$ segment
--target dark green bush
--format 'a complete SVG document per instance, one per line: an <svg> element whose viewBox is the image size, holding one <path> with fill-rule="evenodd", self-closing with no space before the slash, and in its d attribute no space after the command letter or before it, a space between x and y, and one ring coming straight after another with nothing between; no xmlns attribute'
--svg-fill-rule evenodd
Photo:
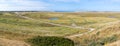
<svg viewBox="0 0 120 46"><path fill-rule="evenodd" d="M48 37L50 36L46 37L42 37L38 36L39 37L35 37L31 39L28 39L27 42L31 44L33 46L74 46L74 42L66 38L56 37Z"/></svg>
<svg viewBox="0 0 120 46"><path fill-rule="evenodd" d="M0 13L0 15L3 15L3 13Z"/></svg>

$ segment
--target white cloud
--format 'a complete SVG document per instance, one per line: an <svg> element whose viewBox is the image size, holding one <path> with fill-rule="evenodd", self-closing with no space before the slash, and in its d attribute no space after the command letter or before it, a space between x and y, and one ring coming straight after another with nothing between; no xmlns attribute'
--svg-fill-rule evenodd
<svg viewBox="0 0 120 46"><path fill-rule="evenodd" d="M50 5L46 3L41 1L27 0L0 0L0 10L38 10L36 9L41 10L46 10L46 6L47 7Z"/></svg>

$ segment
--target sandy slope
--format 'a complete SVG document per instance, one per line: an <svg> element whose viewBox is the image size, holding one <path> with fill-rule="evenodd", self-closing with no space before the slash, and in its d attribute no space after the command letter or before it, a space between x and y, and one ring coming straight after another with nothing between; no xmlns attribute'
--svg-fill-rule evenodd
<svg viewBox="0 0 120 46"><path fill-rule="evenodd" d="M106 46L120 46L120 40L115 42L105 45Z"/></svg>
<svg viewBox="0 0 120 46"><path fill-rule="evenodd" d="M12 40L0 38L0 46L30 46L30 45L22 41Z"/></svg>

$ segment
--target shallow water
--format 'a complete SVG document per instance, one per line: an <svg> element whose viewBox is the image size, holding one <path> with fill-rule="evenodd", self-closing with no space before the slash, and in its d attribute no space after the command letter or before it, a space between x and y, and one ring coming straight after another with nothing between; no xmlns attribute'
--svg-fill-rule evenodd
<svg viewBox="0 0 120 46"><path fill-rule="evenodd" d="M58 20L60 18L54 17L50 18L48 19L50 20Z"/></svg>

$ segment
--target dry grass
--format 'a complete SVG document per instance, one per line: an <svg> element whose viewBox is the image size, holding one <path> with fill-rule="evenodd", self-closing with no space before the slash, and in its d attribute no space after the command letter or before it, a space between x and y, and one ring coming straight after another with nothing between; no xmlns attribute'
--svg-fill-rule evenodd
<svg viewBox="0 0 120 46"><path fill-rule="evenodd" d="M0 46L30 46L30 45L22 41L12 40L1 38L0 39Z"/></svg>
<svg viewBox="0 0 120 46"><path fill-rule="evenodd" d="M107 46L120 46L120 41L118 39L118 41L111 43L104 45Z"/></svg>
<svg viewBox="0 0 120 46"><path fill-rule="evenodd" d="M119 27L120 22L117 22L110 24L103 28L95 31L91 33L84 35L80 37L77 37L71 38L77 42L77 44L80 44L82 46L99 46L104 45L108 43L114 42L120 39L119 34L120 36L120 30L119 32L120 28L120 25Z"/></svg>
<svg viewBox="0 0 120 46"><path fill-rule="evenodd" d="M81 44L81 46L86 46L106 44L114 42L117 40L118 40L120 33L120 27L119 25L120 23L115 21L119 21L120 16L119 15L120 13L48 13L50 12L42 13L37 12L35 13L30 12L26 12L22 14L25 16L30 17L34 19L41 20L39 21L44 21L60 24L67 25L71 25L72 21L73 21L79 26L81 26L91 28L95 28L96 30L94 32L90 33L87 34L79 37L74 37L69 39L73 39L76 43L77 44ZM24 40L32 37L35 36L63 36L75 34L81 34L88 31L89 30L79 29L73 29L64 27L60 27L47 24L45 24L43 23L30 20L26 20L26 19L15 16L15 14L13 13L5 13L2 15L0 15L0 38L3 38L13 40L17 40L24 41ZM60 18L57 20L48 20L51 18L53 17Z"/></svg>

